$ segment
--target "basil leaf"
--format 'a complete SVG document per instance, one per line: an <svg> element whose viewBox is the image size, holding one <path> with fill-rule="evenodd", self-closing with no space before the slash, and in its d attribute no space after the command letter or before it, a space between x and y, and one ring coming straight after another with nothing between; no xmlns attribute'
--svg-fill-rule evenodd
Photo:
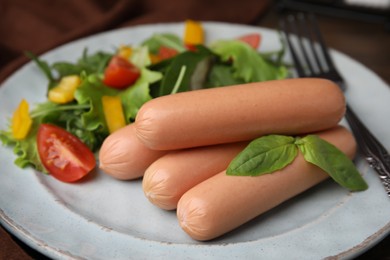
<svg viewBox="0 0 390 260"><path fill-rule="evenodd" d="M351 190L352 191L357 191L366 190L368 186L351 160L341 151L333 145L315 135L309 135L295 141L304 156L305 160L319 167L326 172L338 183L342 186Z"/></svg>
<svg viewBox="0 0 390 260"><path fill-rule="evenodd" d="M270 173L283 168L292 162L295 158L297 156L298 150L295 144L294 145L295 139L294 137L278 135L267 135L254 140L240 153L233 159L228 168L226 173L227 175L248 176L258 176L263 174Z"/></svg>

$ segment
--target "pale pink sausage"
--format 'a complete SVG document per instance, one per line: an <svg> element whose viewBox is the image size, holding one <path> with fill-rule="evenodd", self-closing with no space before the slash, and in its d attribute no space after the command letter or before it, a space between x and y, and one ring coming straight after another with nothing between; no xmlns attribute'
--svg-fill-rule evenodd
<svg viewBox="0 0 390 260"><path fill-rule="evenodd" d="M155 205L163 209L170 210L176 209L177 203L182 195L188 190L197 184L227 168L232 159L241 151L242 151L249 142L234 143L187 149L169 153L158 159L146 170L142 183L144 192L147 198Z"/></svg>
<svg viewBox="0 0 390 260"><path fill-rule="evenodd" d="M285 201L326 179L329 176L318 167L304 161L303 157L300 152L292 164L279 171L257 177L237 176L227 176L224 171L208 179L194 187L184 194L179 201L177 208L177 216L180 224L184 231L188 233L191 237L197 240L209 240L215 238L232 230L261 214L275 207ZM318 134L323 138L333 144L347 154L350 158L354 158L356 147L355 139L349 131L342 127L338 127Z"/></svg>
<svg viewBox="0 0 390 260"><path fill-rule="evenodd" d="M131 124L116 131L107 137L104 141L99 153L99 166L103 171L105 173L114 177L115 178L123 180L129 180L138 178L143 176L145 171L150 164L160 157L167 153L167 151L158 151L147 148L144 144L140 142L135 133L134 125Z"/></svg>
<svg viewBox="0 0 390 260"><path fill-rule="evenodd" d="M345 98L337 85L330 81L323 79L306 78L304 79L293 79L279 80L209 89L205 89L160 97L152 100L143 105L137 115L135 123L137 135L144 144L152 149L170 150L216 144L250 140L265 134L287 134L292 135L323 130L335 126L345 113Z"/></svg>

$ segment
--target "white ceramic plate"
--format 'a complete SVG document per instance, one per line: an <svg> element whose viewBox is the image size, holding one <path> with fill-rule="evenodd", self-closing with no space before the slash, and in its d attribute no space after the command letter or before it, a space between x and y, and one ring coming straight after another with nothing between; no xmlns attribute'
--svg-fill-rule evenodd
<svg viewBox="0 0 390 260"><path fill-rule="evenodd" d="M150 204L143 196L141 181L123 182L115 180L98 171L85 181L75 184L65 184L31 169L19 169L13 163L15 157L10 147L0 147L0 221L10 231L30 246L50 257L61 259L151 259L155 258L164 259L251 259L255 258L274 259L320 259L328 257L350 258L362 253L386 236L390 230L390 202L377 176L360 157L356 163L370 186L366 192L350 193L329 181L323 183L261 216L240 228L212 242L197 242L191 239L180 229L174 212L163 211ZM343 54L333 51L335 61L348 83L347 100L373 132L389 150L390 147L390 124L387 119L390 111L390 88L370 70ZM82 39L63 46L47 53L42 58L50 62L64 60L75 61L86 47L92 52L96 50L109 50L124 43L138 44L156 32L172 32L182 35L183 23L147 25L113 31ZM46 80L34 64L29 63L10 77L0 88L0 129L5 129L10 116L22 98L26 98L31 104L45 101ZM230 38L252 32L260 32L263 36L261 51L274 50L280 47L278 34L274 31L256 27L211 22L204 24L207 40Z"/></svg>

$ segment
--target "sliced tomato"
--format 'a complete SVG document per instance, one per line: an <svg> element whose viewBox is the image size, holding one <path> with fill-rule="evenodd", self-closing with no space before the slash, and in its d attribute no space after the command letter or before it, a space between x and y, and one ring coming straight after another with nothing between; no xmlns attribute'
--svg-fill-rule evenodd
<svg viewBox="0 0 390 260"><path fill-rule="evenodd" d="M103 83L108 86L113 88L122 89L126 88L132 85L140 76L140 69L130 62L124 58L120 56L114 56L110 61L106 69L105 68Z"/></svg>
<svg viewBox="0 0 390 260"><path fill-rule="evenodd" d="M94 155L85 144L81 142L78 138L60 127L49 124L41 124L38 130L37 139L37 147L41 162L51 175L57 179L64 182L74 182L79 180L85 176L96 167L96 161Z"/></svg>
<svg viewBox="0 0 390 260"><path fill-rule="evenodd" d="M159 51L158 49L158 54L157 54L160 60L168 59L173 57L177 55L178 53L179 52L175 49L164 46L160 46Z"/></svg>
<svg viewBox="0 0 390 260"><path fill-rule="evenodd" d="M240 40L250 45L252 48L257 49L259 47L261 39L261 35L257 33L254 33L250 34L244 35L238 38Z"/></svg>

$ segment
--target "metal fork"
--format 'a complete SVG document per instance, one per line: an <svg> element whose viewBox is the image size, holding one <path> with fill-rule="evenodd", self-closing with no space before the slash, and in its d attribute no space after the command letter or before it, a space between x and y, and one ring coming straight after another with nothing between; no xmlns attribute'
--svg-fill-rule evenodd
<svg viewBox="0 0 390 260"><path fill-rule="evenodd" d="M312 77L325 78L334 81L344 92L346 89L345 81L337 70L329 53L321 34L314 15L308 14L300 13L296 15L291 14L283 17L280 22L280 29L284 34L297 73L299 77ZM360 120L351 108L347 104L345 117L355 137L361 152L370 166L378 173L388 195L390 198L390 156L385 148L374 136ZM292 37L296 37L296 41L293 41Z"/></svg>

